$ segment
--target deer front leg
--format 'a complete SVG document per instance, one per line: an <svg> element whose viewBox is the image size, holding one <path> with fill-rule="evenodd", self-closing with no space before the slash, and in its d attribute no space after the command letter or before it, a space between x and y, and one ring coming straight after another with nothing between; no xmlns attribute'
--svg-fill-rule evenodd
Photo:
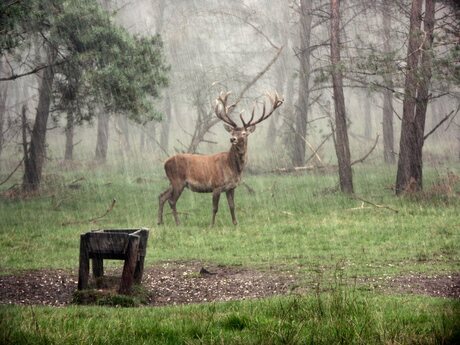
<svg viewBox="0 0 460 345"><path fill-rule="evenodd" d="M163 224L163 210L165 202L171 197L172 193L172 187L170 187L162 193L160 194L159 199L158 219L157 224L159 225Z"/></svg>
<svg viewBox="0 0 460 345"><path fill-rule="evenodd" d="M214 226L215 222L215 217L218 211L218 207L221 191L220 189L217 189L213 191L213 195L212 199L213 203L213 208L212 217L211 226Z"/></svg>
<svg viewBox="0 0 460 345"><path fill-rule="evenodd" d="M237 226L237 222L235 214L234 197L234 189L231 189L226 192L226 194L228 203L232 219L233 224Z"/></svg>
<svg viewBox="0 0 460 345"><path fill-rule="evenodd" d="M182 185L176 186L178 185L173 185L172 187L172 191L171 196L168 201L172 210L173 215L175 222L177 226L180 225L180 221L177 213L176 204L182 192L185 187L185 185L180 186Z"/></svg>

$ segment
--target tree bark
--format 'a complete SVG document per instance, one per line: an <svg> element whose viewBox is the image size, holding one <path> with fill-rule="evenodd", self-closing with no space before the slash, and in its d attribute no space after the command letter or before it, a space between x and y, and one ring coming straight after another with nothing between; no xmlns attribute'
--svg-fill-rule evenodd
<svg viewBox="0 0 460 345"><path fill-rule="evenodd" d="M279 24L275 24L270 30L274 38L285 48L280 56L280 60L275 67L274 75L276 79L276 91L281 95L286 95L285 90L287 86L289 75L290 74L287 69L290 63L291 54L292 50L290 48L290 19L291 15L289 6L285 6L280 3L280 6L274 9L281 12L279 17L283 20ZM287 99L285 98L283 108L278 110L279 112L277 116L273 116L268 119L268 126L265 139L265 148L271 150L278 146L277 139L281 136L277 135L280 133L280 124L287 113Z"/></svg>
<svg viewBox="0 0 460 345"><path fill-rule="evenodd" d="M121 131L120 134L122 147L120 148L123 150L123 154L131 152L131 147L129 131L129 124L128 117L123 115L124 114L120 114L117 118L118 125L118 129Z"/></svg>
<svg viewBox="0 0 460 345"><path fill-rule="evenodd" d="M341 191L345 193L353 193L353 187L352 174L347 124L345 108L345 103L343 89L343 81L341 69L340 48L340 41L339 37L340 31L340 17L339 13L340 5L340 0L331 0L331 53L332 75L333 90L335 109L335 134L336 138L335 142L336 154L338 159L339 173L339 179Z"/></svg>
<svg viewBox="0 0 460 345"><path fill-rule="evenodd" d="M95 155L95 160L101 163L105 163L107 159L108 144L109 130L109 114L105 111L100 111L98 115L97 136L97 141Z"/></svg>
<svg viewBox="0 0 460 345"><path fill-rule="evenodd" d="M22 186L23 190L29 192L38 190L41 182L42 172L46 154L46 143L47 123L48 119L52 93L52 88L55 72L52 64L54 61L56 53L53 50L47 53L49 66L43 70L41 84L39 90L39 97L34 124L31 137L28 156L24 157L25 167Z"/></svg>
<svg viewBox="0 0 460 345"><path fill-rule="evenodd" d="M276 146L276 141L278 130L278 121L280 117L282 117L281 113L277 116L273 116L269 118L268 123L268 127L266 136L265 141L265 148L272 151ZM276 72L276 76L277 82L276 90L280 95L284 95L284 88L286 81L286 71L284 67L285 65L285 56L283 53L282 63L278 65Z"/></svg>
<svg viewBox="0 0 460 345"><path fill-rule="evenodd" d="M409 43L407 61L407 70L405 84L405 95L403 103L403 113L400 144L400 150L396 180L396 194L398 195L409 189L412 191L418 191L422 189L423 169L422 151L424 140L424 131L427 107L429 96L429 86L431 78L431 66L432 62L431 53L431 48L433 40L434 20L434 0L425 0L424 35L421 31L421 22L422 0L413 0L412 4L409 37Z"/></svg>
<svg viewBox="0 0 460 345"><path fill-rule="evenodd" d="M169 146L169 141L170 129L172 117L172 109L171 100L168 92L166 95L165 100L165 117L162 122L161 125L160 143L161 147L162 150L168 152Z"/></svg>
<svg viewBox="0 0 460 345"><path fill-rule="evenodd" d="M382 122L383 144L384 162L387 164L395 164L394 141L393 115L394 111L393 104L393 95L391 90L393 90L393 81L390 74L386 73L384 76L384 84L387 88L383 90L383 101ZM389 54L391 51L390 39L391 41L391 15L389 15L390 7L387 2L383 2L382 12L383 32L384 37L383 46L384 54Z"/></svg>
<svg viewBox="0 0 460 345"><path fill-rule="evenodd" d="M371 101L371 97L372 97L371 93L366 90L364 94L365 99L364 100L364 112L365 110L364 117L364 122L365 120L364 127L364 137L367 139L371 139L373 134L372 117L372 113L371 106L372 108Z"/></svg>
<svg viewBox="0 0 460 345"><path fill-rule="evenodd" d="M4 138L3 130L6 116L5 117L6 111L6 102L8 90L5 82L4 81L0 87L0 158L3 150Z"/></svg>
<svg viewBox="0 0 460 345"><path fill-rule="evenodd" d="M300 62L299 81L299 90L297 104L295 108L295 130L293 158L293 166L304 166L305 160L306 142L308 115L309 95L310 63L310 45L312 18L312 0L301 0L299 29L300 41L300 47L299 58Z"/></svg>
<svg viewBox="0 0 460 345"><path fill-rule="evenodd" d="M8 90L8 86L7 82L0 82L0 158L3 150L4 138L4 136L3 131L5 119L6 109L6 103ZM0 71L3 76L4 57L0 57Z"/></svg>
<svg viewBox="0 0 460 345"><path fill-rule="evenodd" d="M65 129L65 135L66 139L65 144L65 150L64 159L70 161L74 160L73 159L74 137L74 118L73 113L69 111L67 114L67 123Z"/></svg>
<svg viewBox="0 0 460 345"><path fill-rule="evenodd" d="M385 164L395 164L394 143L393 115L394 110L393 105L393 96L391 90L383 90L383 100L382 123L383 140L384 160Z"/></svg>

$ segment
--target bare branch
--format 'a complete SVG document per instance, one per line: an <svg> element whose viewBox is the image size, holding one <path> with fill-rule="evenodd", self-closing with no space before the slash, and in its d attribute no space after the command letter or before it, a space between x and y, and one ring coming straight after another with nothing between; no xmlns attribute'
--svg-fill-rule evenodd
<svg viewBox="0 0 460 345"><path fill-rule="evenodd" d="M208 131L214 126L222 120L219 118L213 118L207 117L198 123L190 145L188 151L190 151L190 149L196 142L196 146L201 142ZM245 86L236 99L234 103L236 106L239 102L247 91L269 70L279 57L283 47L281 47L275 55L264 68L262 71L261 71ZM229 109L228 114L232 113L231 112L232 109ZM186 147L185 145L182 146Z"/></svg>
<svg viewBox="0 0 460 345"><path fill-rule="evenodd" d="M285 46L282 46L275 55L270 61L265 68L256 75L245 87L240 93L235 103L238 103L249 88L250 88L266 73L277 60L281 53L284 47Z"/></svg>
<svg viewBox="0 0 460 345"><path fill-rule="evenodd" d="M4 180L0 182L0 185L2 185L8 181L18 169L22 164L24 160L24 156L22 159L15 168Z"/></svg>
<svg viewBox="0 0 460 345"><path fill-rule="evenodd" d="M210 11L210 13L219 14L227 16L236 18L240 20L252 28L260 35L275 49L279 50L280 48L279 46L275 45L271 39L259 28L254 24L248 21L248 18L244 18L235 14L229 12L223 11Z"/></svg>
<svg viewBox="0 0 460 345"><path fill-rule="evenodd" d="M379 136L378 134L377 136L373 146L372 147L367 154L366 154L361 158L354 161L350 164L351 166L357 163L362 163L373 151L376 147L378 142Z"/></svg>
<svg viewBox="0 0 460 345"><path fill-rule="evenodd" d="M90 220L76 221L63 222L62 225L63 226L78 224L91 223L96 223L96 222L104 217L112 211L116 203L116 199L113 199L111 204L108 208L103 215L89 219Z"/></svg>
<svg viewBox="0 0 460 345"><path fill-rule="evenodd" d="M432 134L446 121L447 121L454 112L454 110L453 110L443 118L438 124L434 126L434 128L427 133L423 138L423 142L424 141ZM458 113L458 109L454 116L455 117Z"/></svg>
<svg viewBox="0 0 460 345"><path fill-rule="evenodd" d="M52 65L46 64L43 65L40 65L26 72L17 74L12 73L9 77L2 77L1 76L0 81L9 81L13 80L39 72L39 71L48 67Z"/></svg>

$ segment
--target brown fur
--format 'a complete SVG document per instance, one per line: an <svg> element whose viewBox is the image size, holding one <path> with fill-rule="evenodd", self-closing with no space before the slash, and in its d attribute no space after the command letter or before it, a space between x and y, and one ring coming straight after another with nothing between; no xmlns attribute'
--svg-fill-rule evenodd
<svg viewBox="0 0 460 345"><path fill-rule="evenodd" d="M211 226L215 221L215 216L217 212L219 199L222 192L226 193L233 224L237 224L234 208L234 190L238 185L247 160L247 137L249 130L234 129L232 133L233 144L228 152L223 152L211 155L183 154L179 154L172 157L167 160L164 165L166 174L171 183L170 187L159 196L159 201L158 224L163 224L163 210L164 204L167 199L171 207L176 224L180 224L176 208L176 203L185 187L190 189L195 192L206 193L213 193L213 212Z"/></svg>

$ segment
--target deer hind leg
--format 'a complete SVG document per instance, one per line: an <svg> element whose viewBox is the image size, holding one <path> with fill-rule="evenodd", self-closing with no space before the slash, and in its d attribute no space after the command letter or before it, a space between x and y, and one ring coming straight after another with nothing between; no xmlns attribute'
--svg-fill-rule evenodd
<svg viewBox="0 0 460 345"><path fill-rule="evenodd" d="M226 194L228 203L232 219L233 224L237 226L237 222L235 214L234 197L234 189L231 189L226 192Z"/></svg>
<svg viewBox="0 0 460 345"><path fill-rule="evenodd" d="M176 207L176 203L185 187L185 183L184 185L174 186L174 185L170 188L172 188L172 192L170 197L168 201L172 210L172 211L176 225L180 225L180 221L177 212Z"/></svg>
<svg viewBox="0 0 460 345"><path fill-rule="evenodd" d="M221 191L220 189L217 189L213 191L212 201L213 203L212 217L211 226L214 226L215 222L215 218L218 211L218 208Z"/></svg>
<svg viewBox="0 0 460 345"><path fill-rule="evenodd" d="M167 200L171 198L173 190L172 186L169 187L169 188L162 193L160 194L159 199L158 219L157 224L159 225L163 224L163 210L164 204Z"/></svg>

